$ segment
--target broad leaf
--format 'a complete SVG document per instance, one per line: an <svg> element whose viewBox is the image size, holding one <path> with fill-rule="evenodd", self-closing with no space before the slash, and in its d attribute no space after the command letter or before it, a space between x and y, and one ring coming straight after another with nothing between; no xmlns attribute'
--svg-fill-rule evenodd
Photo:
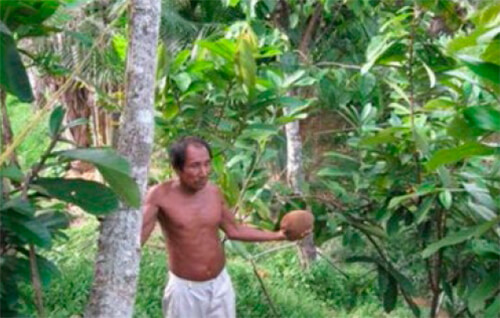
<svg viewBox="0 0 500 318"><path fill-rule="evenodd" d="M479 143L475 142L469 142L455 148L438 150L430 159L426 164L427 169L431 171L442 165L447 164L454 163L461 160L474 156L485 156L492 155L499 152L498 148L489 147Z"/></svg>
<svg viewBox="0 0 500 318"><path fill-rule="evenodd" d="M36 189L47 195L66 202L74 204L80 207L84 210L92 214L99 215L111 213L118 208L118 199L113 191L102 184L96 182L80 179L45 178L38 178L33 184Z"/></svg>
<svg viewBox="0 0 500 318"><path fill-rule="evenodd" d="M493 302L488 306L484 314L484 318L497 318L500 314L500 296L497 296Z"/></svg>
<svg viewBox="0 0 500 318"><path fill-rule="evenodd" d="M135 181L130 175L130 168L126 159L119 155L113 150L109 148L92 148L88 149L75 149L56 153L58 156L73 160L80 160L89 162L95 165L113 190L129 205L136 208L140 206L140 191Z"/></svg>
<svg viewBox="0 0 500 318"><path fill-rule="evenodd" d="M468 298L468 307L471 312L476 313L480 310L484 308L485 301L492 296L494 292L498 289L498 284L500 281L500 268L495 268L492 272L482 278L482 280L480 284L476 286Z"/></svg>
<svg viewBox="0 0 500 318"><path fill-rule="evenodd" d="M441 203L446 210L448 210L451 208L452 204L452 200L453 200L451 192L449 190L445 190L439 193L439 199Z"/></svg>
<svg viewBox="0 0 500 318"><path fill-rule="evenodd" d="M488 106L478 106L476 107L470 107L464 110L464 116L470 125L481 129L493 131L500 131L500 110L498 107Z"/></svg>
<svg viewBox="0 0 500 318"><path fill-rule="evenodd" d="M17 182L21 182L24 180L24 176L21 170L13 164L10 165L5 167L0 168L0 178L7 178Z"/></svg>
<svg viewBox="0 0 500 318"><path fill-rule="evenodd" d="M42 247L51 247L51 236L47 227L32 216L27 216L12 209L2 212L0 220L1 219L3 229L9 230L24 242L36 245Z"/></svg>
<svg viewBox="0 0 500 318"><path fill-rule="evenodd" d="M398 291L398 287L396 279L393 276L389 275L388 278L388 283L386 289L384 290L383 297L383 304L385 312L389 313L390 312L394 309L397 302Z"/></svg>
<svg viewBox="0 0 500 318"><path fill-rule="evenodd" d="M454 245L461 243L473 237L478 237L487 231L496 224L500 221L500 216L490 221L485 222L481 224L458 232L449 235L440 240L429 245L422 253L422 257L426 258L433 254L443 247Z"/></svg>
<svg viewBox="0 0 500 318"><path fill-rule="evenodd" d="M52 137L54 137L59 133L62 126L62 122L65 114L65 109L61 106L57 106L52 112L49 119L49 132Z"/></svg>
<svg viewBox="0 0 500 318"><path fill-rule="evenodd" d="M0 21L0 86L9 93L17 97L24 102L30 102L34 100L34 98L29 80L24 66L16 46L16 44L9 30L4 23Z"/></svg>
<svg viewBox="0 0 500 318"><path fill-rule="evenodd" d="M490 81L496 85L500 85L500 66L489 62L484 62L468 56L458 56L462 59L469 69L481 78Z"/></svg>

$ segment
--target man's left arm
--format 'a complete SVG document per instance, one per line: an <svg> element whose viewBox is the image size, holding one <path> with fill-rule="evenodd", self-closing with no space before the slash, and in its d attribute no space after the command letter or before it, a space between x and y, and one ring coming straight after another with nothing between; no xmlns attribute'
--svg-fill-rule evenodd
<svg viewBox="0 0 500 318"><path fill-rule="evenodd" d="M259 241L268 241L285 240L286 238L284 232L280 231L275 232L257 229L250 226L244 224L240 224L236 221L234 216L228 208L220 193L222 204L222 215L221 228L226 234L229 239L233 240L258 242Z"/></svg>

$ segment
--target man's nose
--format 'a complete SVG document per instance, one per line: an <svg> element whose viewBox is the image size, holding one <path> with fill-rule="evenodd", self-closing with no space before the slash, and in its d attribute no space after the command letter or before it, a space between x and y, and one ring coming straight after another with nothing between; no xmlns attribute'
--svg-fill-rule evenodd
<svg viewBox="0 0 500 318"><path fill-rule="evenodd" d="M200 175L204 177L208 176L209 171L209 167L202 166L200 170Z"/></svg>

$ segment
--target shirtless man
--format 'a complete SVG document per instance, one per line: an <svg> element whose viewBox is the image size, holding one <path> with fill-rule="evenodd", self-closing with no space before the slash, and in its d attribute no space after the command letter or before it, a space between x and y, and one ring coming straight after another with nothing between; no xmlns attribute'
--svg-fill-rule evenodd
<svg viewBox="0 0 500 318"><path fill-rule="evenodd" d="M236 222L233 215L226 205L222 194L219 189L208 181L211 165L211 151L209 145L201 139L194 137L185 137L172 146L169 151L171 163L178 177L153 187L149 192L145 200L141 244L145 243L153 230L157 219L166 238L166 245L169 255L169 280L165 290L162 303L164 316L171 318L235 318L235 297L230 278L225 270L225 254L219 234L219 229L223 230L229 239L245 241L266 241L287 239L283 232L272 232L256 229Z"/></svg>

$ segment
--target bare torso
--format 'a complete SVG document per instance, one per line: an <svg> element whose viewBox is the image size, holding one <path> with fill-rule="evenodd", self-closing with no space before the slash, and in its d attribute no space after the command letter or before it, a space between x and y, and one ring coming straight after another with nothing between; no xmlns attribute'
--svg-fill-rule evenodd
<svg viewBox="0 0 500 318"><path fill-rule="evenodd" d="M158 220L166 240L166 245L169 255L169 268L176 276L195 281L203 281L216 277L222 270L225 264L225 257L223 247L219 235L219 229L222 218L222 198L217 188L209 182L202 190L191 193L184 191L178 181L169 181L160 185L155 189L153 197L158 210Z"/></svg>

